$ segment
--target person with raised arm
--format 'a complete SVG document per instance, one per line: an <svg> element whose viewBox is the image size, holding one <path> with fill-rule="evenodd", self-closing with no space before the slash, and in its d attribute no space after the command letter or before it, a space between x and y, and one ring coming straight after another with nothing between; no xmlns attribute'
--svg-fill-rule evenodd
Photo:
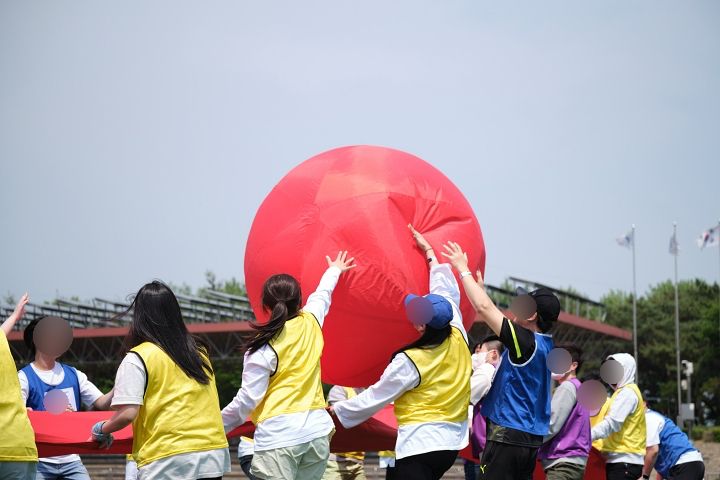
<svg viewBox="0 0 720 480"><path fill-rule="evenodd" d="M549 331L560 314L560 302L549 289L541 288L528 293L523 292L515 299L514 318L511 322L497 307L485 291L482 274L478 270L476 279L468 267L467 255L456 242L447 242L442 253L457 271L465 291L481 322L485 323L500 339L506 348L491 387L483 402L481 413L487 418L487 440L480 466L480 478L484 480L530 480L535 467L537 452L549 430L550 412L551 373L546 364L546 359L554 344Z"/></svg>
<svg viewBox="0 0 720 480"><path fill-rule="evenodd" d="M250 341L245 355L241 386L235 398L222 411L223 424L228 432L246 421L249 415L256 426L251 474L260 479L285 479L320 480L326 468L330 451L329 444L334 428L334 424L326 409L321 380L320 359L324 345L322 327L330 308L332 294L342 274L356 266L346 251L338 253L335 261L326 256L328 266L317 287L303 307L300 283L289 274L276 274L267 279L263 287L262 298L263 309L270 314L269 322L254 326L257 332Z"/></svg>
<svg viewBox="0 0 720 480"><path fill-rule="evenodd" d="M429 266L429 293L423 297L409 293L405 298L406 309L421 337L395 352L378 382L353 398L335 403L331 410L345 428L351 428L363 422L393 401L399 427L396 444L395 477L400 479L437 480L454 464L459 451L469 444L468 411L470 400L471 361L467 337L459 308L460 298L459 287L449 265L439 263L433 248L422 234L409 225L417 246L424 254Z"/></svg>

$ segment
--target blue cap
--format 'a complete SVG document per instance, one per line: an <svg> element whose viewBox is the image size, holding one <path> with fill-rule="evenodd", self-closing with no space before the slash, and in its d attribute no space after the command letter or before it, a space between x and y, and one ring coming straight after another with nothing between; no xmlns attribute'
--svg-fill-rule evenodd
<svg viewBox="0 0 720 480"><path fill-rule="evenodd" d="M453 317L453 311L450 302L443 296L435 294L428 294L422 297L428 300L432 309L432 318L426 325L436 329L440 329L448 325L451 321ZM421 297L414 294L408 294L405 298L404 302L406 307L413 300Z"/></svg>

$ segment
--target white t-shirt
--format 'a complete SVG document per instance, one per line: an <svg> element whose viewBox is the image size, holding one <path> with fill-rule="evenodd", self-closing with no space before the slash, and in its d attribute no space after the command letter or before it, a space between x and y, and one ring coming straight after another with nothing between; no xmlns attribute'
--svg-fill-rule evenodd
<svg viewBox="0 0 720 480"><path fill-rule="evenodd" d="M86 374L76 369L75 369L78 378L81 403L88 408L92 406L103 394L93 383L88 380ZM56 362L52 370L42 370L38 368L32 362L30 365L33 370L44 383L55 386L60 384L64 379L65 373L60 363ZM40 458L39 461L48 463L61 464L80 461L80 457L74 454L44 458ZM18 375L23 402L27 402L29 395L29 382L26 374L22 371L18 371ZM68 394L70 405L74 411L78 411L79 407L76 403L74 394Z"/></svg>
<svg viewBox="0 0 720 480"><path fill-rule="evenodd" d="M646 411L646 425L647 435L646 446L649 447L661 444L660 443L660 434L665 423L665 418L657 412L650 410ZM699 451L696 450L687 452L680 456L675 465L697 461L703 461L703 457Z"/></svg>
<svg viewBox="0 0 720 480"><path fill-rule="evenodd" d="M150 479L155 480L194 480L198 478L209 478L220 477L231 471L230 462L230 456L228 448L222 448L208 451L191 452L169 456L152 462L138 468L138 480ZM117 371L115 383L115 390L111 404L114 407L121 405L143 405L144 399L147 374L143 362L138 355L129 352L123 360Z"/></svg>

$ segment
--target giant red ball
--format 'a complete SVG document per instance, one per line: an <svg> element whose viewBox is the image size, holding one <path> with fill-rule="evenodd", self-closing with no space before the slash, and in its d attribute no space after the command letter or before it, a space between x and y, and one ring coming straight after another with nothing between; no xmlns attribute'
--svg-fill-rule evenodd
<svg viewBox="0 0 720 480"><path fill-rule="evenodd" d="M481 229L469 203L455 185L439 170L416 156L395 149L373 146L353 146L334 149L311 158L290 171L273 189L261 205L252 224L245 256L245 275L248 294L256 316L261 322L268 316L262 311L261 294L263 283L272 274L289 273L299 280L305 298L314 291L327 266L325 255L335 256L339 250L346 250L356 258L357 268L342 275L334 292L330 312L323 327L325 344L321 364L323 382L348 386L367 386L378 379L394 351L417 338L418 334L406 317L403 301L407 293L428 294L429 269L424 253L417 248L407 225L411 222L434 247L441 262L442 244L449 240L457 242L468 252L470 269L485 269L485 251ZM470 328L474 318L473 310L463 292L461 306L465 327Z"/></svg>

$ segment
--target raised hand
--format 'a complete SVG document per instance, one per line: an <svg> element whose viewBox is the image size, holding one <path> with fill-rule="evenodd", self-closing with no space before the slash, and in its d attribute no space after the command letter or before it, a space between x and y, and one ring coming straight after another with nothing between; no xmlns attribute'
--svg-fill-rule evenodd
<svg viewBox="0 0 720 480"><path fill-rule="evenodd" d="M415 229L412 224L408 224L408 228L409 228L416 242L417 247L424 252L428 252L426 251L432 250L432 247L422 234Z"/></svg>
<svg viewBox="0 0 720 480"><path fill-rule="evenodd" d="M461 273L469 270L467 255L457 243L448 240L447 244L443 245L445 252L441 252L443 256L447 258L451 264L457 271Z"/></svg>
<svg viewBox="0 0 720 480"><path fill-rule="evenodd" d="M341 271L343 273L357 266L354 262L354 257L347 258L349 252L345 251L340 251L337 256L335 260L331 260L330 256L325 256L329 267L333 266L338 267Z"/></svg>
<svg viewBox="0 0 720 480"><path fill-rule="evenodd" d="M24 316L25 312L25 308L29 300L28 293L25 293L20 299L11 315L4 321L1 327L5 335L9 335L13 328L16 323Z"/></svg>

